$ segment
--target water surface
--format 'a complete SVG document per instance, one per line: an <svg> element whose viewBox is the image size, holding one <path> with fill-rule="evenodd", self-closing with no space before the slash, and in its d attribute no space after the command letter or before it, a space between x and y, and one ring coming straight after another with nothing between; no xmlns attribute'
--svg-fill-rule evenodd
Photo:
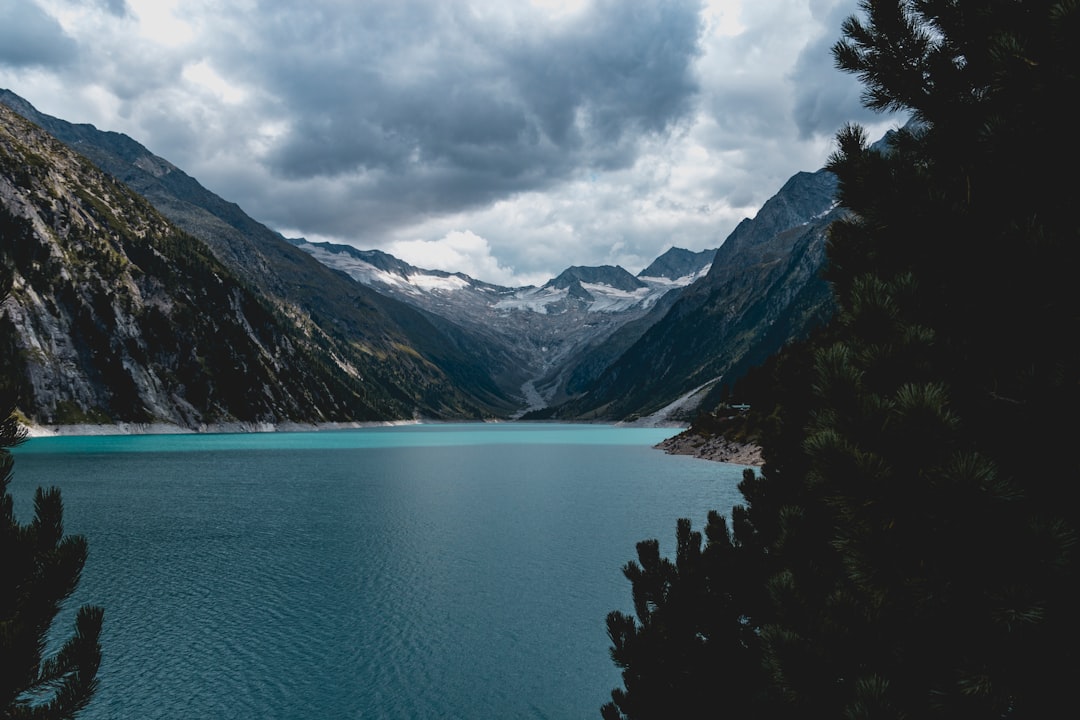
<svg viewBox="0 0 1080 720"><path fill-rule="evenodd" d="M11 486L20 520L28 520L35 486L57 485L64 495L67 531L86 535L91 553L75 600L106 607L100 690L82 718L511 718L594 718L620 677L609 656L603 617L612 609L631 611L630 586L620 572L640 539L657 537L665 554L673 551L676 518L690 517L698 529L712 507L726 514L738 499L739 467L667 455L650 447L675 431L601 426L508 424L500 425L425 425L309 433L38 438L16 449L15 477ZM59 621L70 630L71 609Z"/></svg>

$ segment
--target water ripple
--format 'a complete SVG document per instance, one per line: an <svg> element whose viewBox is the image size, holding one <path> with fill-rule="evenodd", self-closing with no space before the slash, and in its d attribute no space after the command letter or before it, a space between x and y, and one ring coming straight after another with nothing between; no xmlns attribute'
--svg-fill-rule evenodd
<svg viewBox="0 0 1080 720"><path fill-rule="evenodd" d="M663 552L673 551L675 519L687 515L700 527L709 508L727 510L735 501L741 468L667 456L644 445L571 443L536 442L454 443L444 429L439 444L333 448L301 453L297 438L288 437L288 449L232 448L225 442L209 454L170 449L104 452L20 453L11 490L25 518L35 486L57 484L64 494L68 531L86 534L92 551L74 603L91 601L106 606L99 693L81 717L187 719L413 718L594 717L620 678L608 655L603 619L609 609L630 609L630 590L620 571L639 539L658 537ZM72 607L59 620L61 629L71 627Z"/></svg>

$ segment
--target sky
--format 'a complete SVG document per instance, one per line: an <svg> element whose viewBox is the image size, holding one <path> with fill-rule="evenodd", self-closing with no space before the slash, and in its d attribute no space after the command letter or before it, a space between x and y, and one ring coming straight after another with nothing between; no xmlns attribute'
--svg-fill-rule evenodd
<svg viewBox="0 0 1080 720"><path fill-rule="evenodd" d="M0 83L50 115L127 134L283 235L384 250L419 267L464 272L480 280L507 285L541 284L570 265L621 265L635 274L672 246L696 250L718 247L740 220L752 216L795 172L819 170L833 150L836 130L857 121L875 138L900 122L862 109L858 80L835 69L830 52L844 18L857 12L857 0L77 0L0 0Z"/></svg>

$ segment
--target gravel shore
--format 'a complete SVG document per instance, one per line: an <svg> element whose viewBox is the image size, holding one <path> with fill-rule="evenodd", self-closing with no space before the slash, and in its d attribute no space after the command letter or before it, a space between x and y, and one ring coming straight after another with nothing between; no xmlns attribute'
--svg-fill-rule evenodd
<svg viewBox="0 0 1080 720"><path fill-rule="evenodd" d="M761 448L753 444L731 442L721 436L705 436L687 430L662 442L655 446L669 454L688 455L707 460L752 466L761 466L763 462Z"/></svg>

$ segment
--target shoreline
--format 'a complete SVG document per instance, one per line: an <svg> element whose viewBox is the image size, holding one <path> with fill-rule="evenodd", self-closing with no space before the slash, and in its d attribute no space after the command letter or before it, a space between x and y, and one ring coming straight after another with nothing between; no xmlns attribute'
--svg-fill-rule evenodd
<svg viewBox="0 0 1080 720"><path fill-rule="evenodd" d="M239 434L287 432L313 432L417 425L442 422L412 419L402 420L311 423L288 422L284 423L265 423L235 422L206 424L193 428L173 423L126 423L34 425L20 422L27 439L39 438L156 435ZM692 432L685 424L646 422L618 422L613 425L624 427L652 427L683 428L682 432L667 438L652 447L668 454L690 456L703 460L750 466L762 466L763 460L760 447L753 444L732 442L721 436L708 437ZM503 420L495 422L515 422Z"/></svg>
<svg viewBox="0 0 1080 720"><path fill-rule="evenodd" d="M391 421L336 422L322 423L261 423L237 422L205 424L195 428L169 423L64 424L60 425L33 425L19 423L26 433L26 439L35 438L77 436L196 434L268 433L281 432L316 432L326 430L337 430L400 426L422 424L422 420L395 420Z"/></svg>
<svg viewBox="0 0 1080 720"><path fill-rule="evenodd" d="M669 454L690 456L704 460L759 467L764 463L761 447L755 444L730 441L722 436L706 436L686 430L653 446Z"/></svg>
<svg viewBox="0 0 1080 720"><path fill-rule="evenodd" d="M615 421L532 420L522 421L507 418L472 420L451 420L415 418L398 420L313 423L295 422L272 423L268 422L231 422L202 424L196 428L167 422L145 423L124 422L112 423L50 424L44 425L30 424L20 420L19 425L26 433L26 439L35 438L72 436L106 436L184 434L232 434L290 432L312 432L414 425L460 423L491 424L538 423L589 425L608 424L614 427L641 428L658 428L686 430L688 425L679 422Z"/></svg>

